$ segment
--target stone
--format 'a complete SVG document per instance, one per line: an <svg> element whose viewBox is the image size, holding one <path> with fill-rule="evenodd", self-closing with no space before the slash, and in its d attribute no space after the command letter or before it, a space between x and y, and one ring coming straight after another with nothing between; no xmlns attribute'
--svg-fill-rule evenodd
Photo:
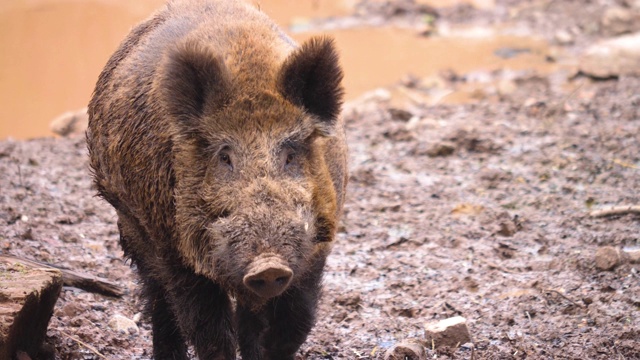
<svg viewBox="0 0 640 360"><path fill-rule="evenodd" d="M427 345L437 349L444 346L454 348L466 343L471 342L471 338L466 323L466 318L459 316L457 316L436 322L427 324L425 327L425 333L427 341Z"/></svg>
<svg viewBox="0 0 640 360"><path fill-rule="evenodd" d="M516 83L512 80L508 79L501 79L497 84L497 91L500 96L507 96L511 95L517 91L518 87Z"/></svg>
<svg viewBox="0 0 640 360"><path fill-rule="evenodd" d="M455 152L456 146L454 143L447 141L442 141L433 144L426 149L425 153L430 157L443 157L451 155Z"/></svg>
<svg viewBox="0 0 640 360"><path fill-rule="evenodd" d="M555 33L555 39L557 43L563 45L567 45L572 44L575 40L574 36L569 31L565 30L560 30Z"/></svg>
<svg viewBox="0 0 640 360"><path fill-rule="evenodd" d="M636 248L626 247L627 248L623 248L623 253L626 260L631 263L640 263L640 248Z"/></svg>
<svg viewBox="0 0 640 360"><path fill-rule="evenodd" d="M387 360L425 360L427 359L424 347L419 341L415 340L405 340L389 348L385 354L384 359Z"/></svg>
<svg viewBox="0 0 640 360"><path fill-rule="evenodd" d="M595 255L595 265L597 269L605 271L612 270L619 264L621 260L621 256L620 251L616 248L609 246L605 246L598 249Z"/></svg>
<svg viewBox="0 0 640 360"><path fill-rule="evenodd" d="M579 70L585 74L597 78L608 78L623 75L640 75L640 32L610 39L600 42L588 48L580 58Z"/></svg>
<svg viewBox="0 0 640 360"><path fill-rule="evenodd" d="M109 320L108 325L110 328L117 332L124 333L133 334L137 334L140 330L134 321L120 314L116 314Z"/></svg>
<svg viewBox="0 0 640 360"><path fill-rule="evenodd" d="M602 30L603 33L609 35L620 35L622 34L640 30L640 14L628 8L614 6L606 9L601 20Z"/></svg>
<svg viewBox="0 0 640 360"><path fill-rule="evenodd" d="M63 137L79 136L83 136L88 126L88 120L87 107L79 110L66 112L57 117L51 121L50 126L51 131L56 134Z"/></svg>

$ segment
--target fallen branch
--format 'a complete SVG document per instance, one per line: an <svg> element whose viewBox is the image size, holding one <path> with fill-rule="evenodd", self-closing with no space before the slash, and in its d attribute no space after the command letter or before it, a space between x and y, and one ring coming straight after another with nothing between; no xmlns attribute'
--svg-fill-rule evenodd
<svg viewBox="0 0 640 360"><path fill-rule="evenodd" d="M53 265L33 260L21 258L4 254L0 254L0 262L19 263L29 267L55 269L62 271L62 278L64 286L72 286L89 292L102 294L107 296L120 297L124 296L124 291L116 284L109 281L66 269Z"/></svg>
<svg viewBox="0 0 640 360"><path fill-rule="evenodd" d="M106 359L107 359L104 355L100 353L97 349L90 345L81 341L81 340L77 338L62 331L60 331L61 334L66 337L72 340L91 351L95 354L101 358Z"/></svg>
<svg viewBox="0 0 640 360"><path fill-rule="evenodd" d="M588 214L592 217L605 217L622 215L631 214L631 213L636 214L640 214L640 206L636 205L629 206L615 206L608 208L593 211Z"/></svg>
<svg viewBox="0 0 640 360"><path fill-rule="evenodd" d="M543 289L543 291L549 293L549 292L554 293L558 295L566 300L570 302L575 306L580 308L584 308L585 306L578 303L568 297L561 292L557 290L553 289Z"/></svg>

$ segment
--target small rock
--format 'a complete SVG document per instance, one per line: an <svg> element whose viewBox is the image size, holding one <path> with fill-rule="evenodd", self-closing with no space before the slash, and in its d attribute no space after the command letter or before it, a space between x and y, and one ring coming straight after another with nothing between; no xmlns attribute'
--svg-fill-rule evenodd
<svg viewBox="0 0 640 360"><path fill-rule="evenodd" d="M76 316L70 319L68 322L69 325L74 327L78 327L87 326L89 323L87 319L86 319L84 315L80 315L82 316Z"/></svg>
<svg viewBox="0 0 640 360"><path fill-rule="evenodd" d="M70 318L74 317L83 312L83 310L77 303L73 302L69 302L61 309L60 313L64 316L70 317Z"/></svg>
<svg viewBox="0 0 640 360"><path fill-rule="evenodd" d="M512 95L517 90L517 86L515 82L512 80L507 79L503 79L498 82L497 86L497 90L499 95L504 97L505 96Z"/></svg>
<svg viewBox="0 0 640 360"><path fill-rule="evenodd" d="M143 314L140 312L136 313L133 317L133 321L137 324L139 324L141 321Z"/></svg>
<svg viewBox="0 0 640 360"><path fill-rule="evenodd" d="M445 346L453 348L472 341L466 324L466 318L459 316L457 316L426 325L425 328L427 339L427 344L432 344L436 348Z"/></svg>
<svg viewBox="0 0 640 360"><path fill-rule="evenodd" d="M410 120L413 116L411 112L402 109L394 108L390 108L388 111L390 115L393 120L398 121L406 122Z"/></svg>
<svg viewBox="0 0 640 360"><path fill-rule="evenodd" d="M622 7L609 7L604 13L601 22L603 33L610 35L619 35L639 30L640 28L638 22L640 18L639 14L630 9Z"/></svg>
<svg viewBox="0 0 640 360"><path fill-rule="evenodd" d="M640 248L623 248L623 253L625 258L631 263L640 263Z"/></svg>
<svg viewBox="0 0 640 360"><path fill-rule="evenodd" d="M504 221L499 223L499 230L496 232L500 235L506 237L510 237L514 235L517 231L517 229L516 224L512 221Z"/></svg>
<svg viewBox="0 0 640 360"><path fill-rule="evenodd" d="M140 330L134 321L123 316L118 314L116 314L109 320L108 325L109 327L118 332L124 333L137 334Z"/></svg>
<svg viewBox="0 0 640 360"><path fill-rule="evenodd" d="M88 125L88 119L87 108L85 108L75 111L65 112L50 122L50 127L51 131L58 135L65 137L72 136L79 136L84 134Z"/></svg>
<svg viewBox="0 0 640 360"><path fill-rule="evenodd" d="M560 30L555 33L555 39L557 43L563 45L567 45L571 44L575 41L574 37L569 31L565 30Z"/></svg>
<svg viewBox="0 0 640 360"><path fill-rule="evenodd" d="M427 148L425 152L429 157L443 157L448 156L454 153L456 146L454 143L447 141L443 141L434 144Z"/></svg>
<svg viewBox="0 0 640 360"><path fill-rule="evenodd" d="M603 41L588 48L582 56L580 60L579 70L585 74L597 78L608 78L623 75L640 75L640 32L628 35L622 36Z"/></svg>
<svg viewBox="0 0 640 360"><path fill-rule="evenodd" d="M334 303L347 307L351 308L355 308L359 307L362 302L362 300L359 293L346 293L344 294L339 295L334 299Z"/></svg>
<svg viewBox="0 0 640 360"><path fill-rule="evenodd" d="M419 341L413 340L405 340L389 348L385 354L384 359L387 360L426 360L426 355L424 347Z"/></svg>
<svg viewBox="0 0 640 360"><path fill-rule="evenodd" d="M598 249L595 256L595 265L597 269L605 271L611 270L615 268L619 264L621 259L621 255L619 250L613 247L609 246L605 246Z"/></svg>

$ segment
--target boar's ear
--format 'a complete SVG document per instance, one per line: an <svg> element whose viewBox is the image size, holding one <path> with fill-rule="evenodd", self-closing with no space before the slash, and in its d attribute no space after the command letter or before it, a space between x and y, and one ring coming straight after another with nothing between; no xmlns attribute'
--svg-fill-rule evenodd
<svg viewBox="0 0 640 360"><path fill-rule="evenodd" d="M278 75L278 87L283 96L296 105L303 107L310 113L333 125L339 113L342 104L344 91L341 83L343 74L338 62L338 55L332 39L323 37L316 37L306 42L292 53L285 61Z"/></svg>
<svg viewBox="0 0 640 360"><path fill-rule="evenodd" d="M162 74L160 89L162 100L169 114L182 121L195 126L193 122L208 109L214 109L222 106L228 101L231 84L231 76L221 57L213 53L212 50L195 42L185 42L170 53Z"/></svg>

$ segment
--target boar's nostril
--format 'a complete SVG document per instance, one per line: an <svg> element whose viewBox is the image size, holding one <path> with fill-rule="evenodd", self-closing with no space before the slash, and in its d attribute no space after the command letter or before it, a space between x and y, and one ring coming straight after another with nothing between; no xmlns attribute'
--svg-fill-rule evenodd
<svg viewBox="0 0 640 360"><path fill-rule="evenodd" d="M253 289L255 288L256 289L264 287L266 285L266 281L259 279L255 280L252 280L248 281L248 286Z"/></svg>
<svg viewBox="0 0 640 360"><path fill-rule="evenodd" d="M282 264L258 264L244 277L243 281L244 285L250 290L261 297L266 298L276 297L285 291L291 280L293 273L290 268Z"/></svg>

